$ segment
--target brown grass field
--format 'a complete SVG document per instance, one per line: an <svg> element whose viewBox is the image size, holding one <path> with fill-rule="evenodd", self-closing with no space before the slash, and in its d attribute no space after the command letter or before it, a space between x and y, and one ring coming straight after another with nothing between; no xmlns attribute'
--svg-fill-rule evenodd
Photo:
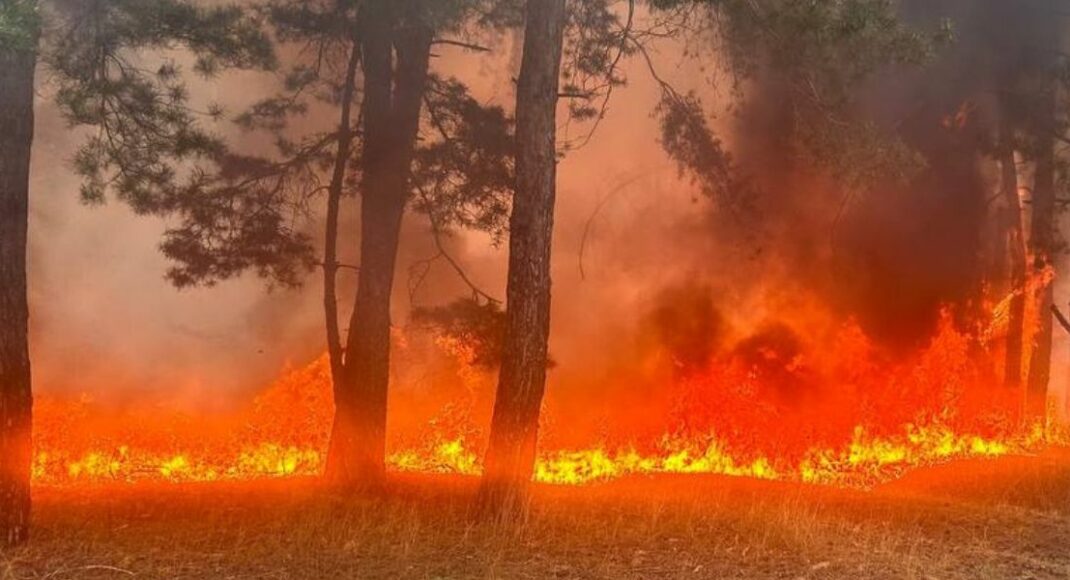
<svg viewBox="0 0 1070 580"><path fill-rule="evenodd" d="M3 556L3 578L221 578L234 579L343 578L694 579L717 578L762 579L1070 579L1070 450L1053 450L1035 457L964 462L913 473L894 483L867 492L703 476L656 477L574 488L537 487L527 523L508 529L473 521L467 514L475 481L444 477L399 477L385 497L343 497L306 481L36 490L35 533L29 546Z"/></svg>

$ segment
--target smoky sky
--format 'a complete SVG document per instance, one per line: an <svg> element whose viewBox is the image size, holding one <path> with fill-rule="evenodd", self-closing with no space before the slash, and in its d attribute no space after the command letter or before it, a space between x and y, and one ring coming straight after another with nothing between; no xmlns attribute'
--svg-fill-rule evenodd
<svg viewBox="0 0 1070 580"><path fill-rule="evenodd" d="M715 313L717 323L687 325L697 331L724 323L765 328L793 305L790 295L801 290L822 298L845 319L856 317L871 334L893 345L917 344L931 328L942 304L968 302L978 285L986 183L974 134L947 132L940 119L975 101L981 125L998 68L982 24L1003 21L1008 4L1023 6L1031 2L911 0L903 4L907 18L930 29L944 17L959 21L957 40L928 70L879 79L866 106L881 123L903 127L904 138L927 158L929 168L908 185L864 191L833 231L841 196L815 177L801 177L783 156L783 110L777 108L776 78L765 78L748 89L742 114L728 110L734 91L710 78L708 62L682 57L683 46L667 43L654 52L662 74L685 89L698 90L711 113L711 123L752 172L761 173L778 210L765 217L772 233L760 242L721 226L724 217L661 152L654 110L660 93L642 63L627 64L628 85L617 91L593 140L561 161L554 248L551 388L599 390L598 383L620 369L622 355L649 338L649 322L676 288L697 288L710 298L687 316ZM288 365L304 365L324 352L320 272L311 272L302 288L269 290L251 275L210 288L176 291L162 278L168 265L157 249L166 221L136 216L118 202L87 208L78 199L78 182L68 166L79 141L48 104L48 87L42 86L38 100L38 128L32 169L31 264L32 345L36 385L43 392L85 393L100 398L150 394L160 400L193 401L199 408L225 404L259 390ZM435 253L425 217L406 216L396 282L394 323L403 328L412 306L442 303L466 295L466 286L441 263L415 295L409 295L409 266ZM438 72L466 80L481 100L510 108L516 71L515 38L499 38L500 55L489 59L443 47L433 65ZM475 283L492 295L504 297L507 250L479 234L460 232L448 238L447 245ZM203 89L231 110L238 110L272 81L261 77L225 78ZM341 260L356 264L359 235L355 196L345 200ZM345 318L356 288L345 273L339 290ZM561 121L561 138L580 136L588 128ZM1014 21L1024 35L1031 23Z"/></svg>

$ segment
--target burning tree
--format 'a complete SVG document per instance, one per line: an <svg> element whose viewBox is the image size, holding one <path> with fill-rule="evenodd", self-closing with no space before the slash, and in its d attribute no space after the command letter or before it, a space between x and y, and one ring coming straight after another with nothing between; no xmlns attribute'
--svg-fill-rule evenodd
<svg viewBox="0 0 1070 580"><path fill-rule="evenodd" d="M967 279L975 295L990 293L998 305L994 346L1001 347L1003 385L1018 394L1029 421L1045 416L1051 360L1052 324L1051 310L1056 258L1060 248L1057 220L1059 192L1065 188L1065 174L1056 143L1066 134L1065 105L1061 96L1065 65L1060 54L1063 34L1056 7L1046 2L1012 5L994 0L960 6L950 2L904 2L903 11L913 20L923 22L938 17L950 17L954 25L954 41L943 49L918 84L904 83L904 95L920 100L902 132L927 156L929 176L943 174L943 190L972 181L965 198L957 200L958 222L984 222L970 234L976 249L962 261L979 262L978 275ZM962 75L971 81L950 83L948 75Z"/></svg>
<svg viewBox="0 0 1070 580"><path fill-rule="evenodd" d="M1047 408L1052 350L1055 257L1059 250L1057 215L1058 192L1066 189L1067 178L1064 161L1060 159L1057 142L1066 138L1066 105L1060 97L1061 85L1065 80L1065 59L1061 54L1062 29L1055 3L1041 3L1038 8L1006 14L1004 6L985 6L991 16L1005 15L1002 26L1017 20L1030 28L1027 39L1018 27L1009 27L998 45L1005 48L996 78L1000 85L997 109L998 127L992 139L1002 167L1002 189L1006 211L1004 233L1008 250L1011 301L1007 335L1006 382L1010 387L1020 384L1023 350L1029 353L1025 400L1027 413L1033 417L1044 417ZM1018 193L1019 185L1017 159L1019 155L1033 164L1028 238L1022 222L1022 203ZM1030 325L1023 315L1026 299L1034 300L1037 330L1030 349L1021 348ZM1036 282L1035 295L1027 297L1029 280Z"/></svg>
<svg viewBox="0 0 1070 580"><path fill-rule="evenodd" d="M793 116L787 131L792 150L800 150L845 183L856 186L877 179L907 174L917 157L899 141L852 115L852 91L861 81L883 67L925 61L930 41L900 24L890 3L861 1L821 5L786 2L693 2L655 1L647 3L657 18L650 28L639 27L636 2L594 2L581 5L533 1L528 3L524 58L518 90L517 188L511 224L508 310L501 370L481 496L482 506L505 517L522 509L524 492L534 466L539 412L545 388L550 302L549 266L555 192L554 129L556 99L562 96L581 100L569 110L575 116L601 122L614 88L625 83L618 67L624 57L639 55L662 92L656 112L662 127L662 144L668 155L693 176L703 192L736 218L756 208L757 189L710 126L698 96L678 90L660 74L649 48L652 38L685 35L699 39L711 50L724 50L736 78L754 79L757 67L766 66L786 80ZM561 50L565 50L565 92L557 90Z"/></svg>
<svg viewBox="0 0 1070 580"><path fill-rule="evenodd" d="M884 276L863 265L846 265L882 280L864 292L871 294L872 326L894 327L925 309L924 330L930 330L942 308L955 303L959 321L965 324L988 291L995 293L1004 385L1019 391L1029 420L1044 416L1050 376L1054 269L1060 247L1057 217L1066 180L1060 148L1066 132L1064 33L1055 3L1011 4L997 1L969 3L917 1L891 2L861 0L812 4L785 2L656 2L659 7L709 18L714 24L701 30L730 56L730 67L744 78L750 110L776 129L751 133L745 139L761 150L761 161L778 169L760 177L750 205L761 222L788 204L779 193L790 186L774 181L830 169L842 199L833 224L834 240L875 238L873 231L845 231L850 218L880 205L917 209L940 233L882 225L885 245L910 237L931 256L857 256L855 261L903 261ZM913 276L925 276L933 283L926 289L912 285L909 298L879 289ZM677 156L705 182L723 182L723 176L684 156ZM912 75L893 77L875 74L901 64L927 66ZM874 80L890 90L879 97L858 91ZM920 329L888 330L910 340ZM917 32L925 27L937 27L935 39ZM994 193L986 179L987 172L998 177Z"/></svg>

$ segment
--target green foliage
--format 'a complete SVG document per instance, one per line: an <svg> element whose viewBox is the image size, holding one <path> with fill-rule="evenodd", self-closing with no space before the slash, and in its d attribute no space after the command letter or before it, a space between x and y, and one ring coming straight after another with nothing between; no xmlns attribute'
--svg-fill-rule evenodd
<svg viewBox="0 0 1070 580"><path fill-rule="evenodd" d="M750 186L742 178L729 153L708 125L700 101L693 95L681 96L672 91L666 90L656 112L661 122L661 143L666 152L677 164L681 172L689 171L705 195L733 211L738 211L748 205Z"/></svg>
<svg viewBox="0 0 1070 580"><path fill-rule="evenodd" d="M304 160L283 166L257 158L228 154L218 160L220 170L214 175L203 174L174 196L166 208L168 214L179 218L178 223L166 231L160 250L174 263L167 276L178 287L213 284L251 270L267 280L287 286L299 286L302 275L315 264L309 237L295 223L306 208L288 198L289 191L296 187L308 187L318 179Z"/></svg>
<svg viewBox="0 0 1070 580"><path fill-rule="evenodd" d="M319 48L329 48L330 43L346 43L353 39L353 32L359 28L358 15L361 6L376 2L386 3L400 27L419 25L429 27L437 32L450 34L460 32L473 23L483 26L499 27L515 22L518 15L516 1L505 2L490 0L366 0L362 2L354 0L316 0L306 1L284 0L268 0L260 9L275 28L279 41L286 43L311 44Z"/></svg>
<svg viewBox="0 0 1070 580"><path fill-rule="evenodd" d="M483 106L469 94L466 85L455 79L443 79L433 76L429 79L426 102L429 136L417 151L414 167L413 187L419 194L413 208L430 216L437 228L461 227L489 232L497 242L504 236L507 227L513 181L513 120L499 107Z"/></svg>
<svg viewBox="0 0 1070 580"><path fill-rule="evenodd" d="M726 40L735 65L748 69L757 66L760 59L767 59L767 66L815 84L816 97L832 101L847 97L850 90L872 73L889 65L922 64L931 57L936 41L947 34L944 28L933 37L927 37L899 22L896 3L891 0L834 0L818 2L798 2L790 0L722 0L716 3Z"/></svg>
<svg viewBox="0 0 1070 580"><path fill-rule="evenodd" d="M311 206L327 192L328 177L340 162L345 170L345 194L356 194L361 190L359 121L361 102L360 90L346 91L350 54L360 42L360 2L271 0L258 11L271 27L287 58L276 93L265 97L235 117L236 124L245 131L268 136L276 145L274 153L258 156L221 155L216 168L179 197L183 222L168 232L163 250L176 263L170 277L179 285L210 284L253 268L275 281L294 285L314 262L310 240L302 233L310 228ZM413 208L429 216L437 235L453 227L477 228L500 238L506 227L512 181L512 120L501 108L484 106L474 99L461 81L430 75L412 180ZM472 0L389 2L399 28L416 19L440 33L460 33L468 23L492 17L486 11L497 3ZM334 117L344 104L353 108L350 122L356 141L347 159L337 159L338 129L304 131L305 117L313 110ZM359 68L353 89L360 87Z"/></svg>
<svg viewBox="0 0 1070 580"><path fill-rule="evenodd" d="M193 72L206 78L226 69L272 69L277 65L273 46L258 21L238 6L203 7L202 3L184 0L115 0L91 2L59 0L45 61L55 74L58 105L71 126L95 129L75 156L74 167L83 178L82 195L87 202L103 202L110 193L139 213L165 216L176 224L166 232L161 251L178 263L167 275L178 286L214 282L250 268L276 283L296 284L298 271L312 261L307 237L292 228L290 208L278 205L261 167L238 169L240 157L228 152L225 142L207 126L224 115L222 108L211 103L203 110L194 109L184 71L166 54L178 50L194 56Z"/></svg>
<svg viewBox="0 0 1070 580"><path fill-rule="evenodd" d="M597 97L603 95L607 98L612 94L613 89L626 84L626 79L619 65L624 57L634 53L628 28L632 22L634 12L629 12L627 21L622 21L618 9L621 3L614 0L591 0L571 3L566 24L566 39L562 60L562 91L570 97L569 104L572 119L582 121L600 120L605 104L599 105Z"/></svg>
<svg viewBox="0 0 1070 580"><path fill-rule="evenodd" d="M924 157L897 137L872 123L853 119L837 125L827 123L805 116L797 119L797 131L804 146L800 148L800 157L807 165L822 168L842 185L850 189L863 189L884 181L906 183L927 165Z"/></svg>
<svg viewBox="0 0 1070 580"><path fill-rule="evenodd" d="M9 50L28 51L36 49L40 23L37 0L4 0L0 5L0 50Z"/></svg>
<svg viewBox="0 0 1070 580"><path fill-rule="evenodd" d="M76 154L75 167L85 180L81 191L85 200L99 203L110 190L140 213L162 212L183 189L184 176L197 181L202 176L185 165L194 161L219 159L225 149L221 140L203 127L202 118L220 116L216 106L203 113L191 109L189 91L179 66L167 60L154 69L144 68L142 56L148 51L186 48L196 56L195 69L204 76L218 71L220 67L263 68L274 66L273 50L256 25L235 8L200 8L181 0L128 0L108 2L63 2L56 11L62 17L45 59L56 75L57 101L71 127L88 126L98 130Z"/></svg>

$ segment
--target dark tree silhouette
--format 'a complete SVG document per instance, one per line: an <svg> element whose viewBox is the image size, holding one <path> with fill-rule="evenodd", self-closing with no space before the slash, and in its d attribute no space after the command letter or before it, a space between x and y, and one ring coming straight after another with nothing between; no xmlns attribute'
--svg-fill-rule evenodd
<svg viewBox="0 0 1070 580"><path fill-rule="evenodd" d="M854 2L819 5L782 2L654 0L648 3L658 16L649 30L637 27L636 1L568 3L532 0L527 3L525 43L517 99L517 184L510 227L510 255L507 306L500 376L479 502L482 512L507 519L522 513L528 484L534 469L540 405L545 391L550 304L550 260L555 190L555 117L557 97L569 98L572 118L592 121L592 132L569 146L586 144L605 114L613 89L625 83L619 65L625 57L639 55L662 93L655 113L661 123L661 142L667 154L695 179L702 192L736 215L747 208L752 190L730 153L708 124L701 102L694 94L678 92L659 72L648 46L652 39L688 35L706 42L711 30L728 46L734 71L745 77L761 62L790 77L798 116L794 129L802 150L843 181L855 184L894 173L905 173L916 157L899 142L851 116L851 90L859 80L888 64L921 62L928 55L928 42L901 25L887 3ZM564 74L563 90L551 73Z"/></svg>
<svg viewBox="0 0 1070 580"><path fill-rule="evenodd" d="M24 542L29 534L32 401L27 333L28 321L26 258L30 158L33 138L35 70L43 64L59 88L56 99L71 125L88 125L97 129L78 154L75 166L85 179L82 192L86 200L97 200L109 186L140 211L165 203L163 194L172 188L178 164L191 157L209 156L217 152L217 143L208 134L195 129L183 86L176 82L173 68L163 67L155 74L145 73L122 56L134 52L185 46L198 57L197 68L207 75L220 66L268 65L272 59L265 38L234 8L201 8L183 0L117 0L105 3L60 0L40 4L32 0L15 0L0 4L0 503L0 520L6 545ZM41 14L49 16L48 26L40 26Z"/></svg>
<svg viewBox="0 0 1070 580"><path fill-rule="evenodd" d="M1065 85L1065 56L1059 53L1063 34L1056 3L1042 0L1014 6L996 1L980 2L970 8L981 44L991 54L976 64L989 86L983 87L995 94L994 121L986 128L987 152L999 168L999 195L1001 207L995 215L998 240L994 247L998 269L990 275L990 283L1007 291L1004 384L1009 388L1024 388L1026 419L1033 420L1045 416L1050 375L1052 340L1053 273L1061 246L1058 230L1059 193L1066 185L1065 163L1057 146L1065 138L1067 123L1066 103L1061 95ZM1035 306L1037 328L1028 328L1032 321L1026 320L1027 303ZM1029 201L1023 204L1019 189L1029 190ZM1023 180L1032 176L1030 187L1021 188Z"/></svg>
<svg viewBox="0 0 1070 580"><path fill-rule="evenodd" d="M327 463L327 477L346 486L376 486L384 476L392 298L402 219L410 206L427 215L436 241L455 227L475 227L502 236L512 182L511 119L500 108L480 105L460 81L438 77L430 68L433 46L449 44L472 50L486 50L476 45L437 36L458 33L466 26L495 28L509 17L497 4L473 0L399 2L336 0L315 1L273 0L260 10L285 56L281 91L254 104L234 119L243 130L269 136L276 145L274 154L256 156L240 153L218 141L190 176L180 183L172 172L151 183L149 202L134 207L171 218L176 225L166 233L162 251L175 263L168 275L177 286L208 285L252 269L273 284L297 285L314 265L323 267L323 305L336 408ZM360 193L359 265L340 263L341 246L351 233L340 225L341 210L349 195ZM357 269L357 290L343 337L338 291L339 273ZM307 131L302 119L314 112L337 119L330 131ZM309 230L324 224L323 259L317 261ZM442 250L428 264L441 258L457 264ZM323 199L323 218L316 215Z"/></svg>
<svg viewBox="0 0 1070 580"><path fill-rule="evenodd" d="M390 349L390 309L402 217L410 196L410 180L427 81L433 30L415 15L404 21L389 2L369 2L361 13L361 55L364 71L363 134L361 210L362 219L361 260L356 301L349 327L344 365L335 381L336 414L328 455L327 476L345 482L376 483L385 474L385 448ZM332 353L339 351L340 344L331 344Z"/></svg>
<svg viewBox="0 0 1070 580"><path fill-rule="evenodd" d="M2 546L12 546L25 542L29 537L32 409L31 379L28 338L27 263L27 242L30 158L34 131L34 89L37 31L35 2L12 2L0 6L0 533Z"/></svg>
<svg viewBox="0 0 1070 580"><path fill-rule="evenodd" d="M1057 88L1054 59L1044 59L1040 61L1051 63L1051 67L1041 71L1040 86L1034 100L1032 133L1036 136L1034 178L1032 193L1033 215L1031 245L1034 272L1042 273L1049 269L1054 269L1054 261L1057 250L1056 193L1058 178L1056 147ZM1027 413L1034 417L1045 417L1051 370L1053 331L1054 281L1046 276L1037 293L1036 300L1039 324L1030 362L1027 389ZM1057 45L1058 32L1052 31L1045 36L1043 45L1053 51Z"/></svg>
<svg viewBox="0 0 1070 580"><path fill-rule="evenodd" d="M557 145L556 140L557 107L566 15L566 0L527 0L523 55L517 90L516 187L510 223L509 265L506 323L503 342L502 361L481 490L481 503L498 516L516 513L524 500L525 491L533 475L539 414L545 389L550 321L550 266L556 186Z"/></svg>

